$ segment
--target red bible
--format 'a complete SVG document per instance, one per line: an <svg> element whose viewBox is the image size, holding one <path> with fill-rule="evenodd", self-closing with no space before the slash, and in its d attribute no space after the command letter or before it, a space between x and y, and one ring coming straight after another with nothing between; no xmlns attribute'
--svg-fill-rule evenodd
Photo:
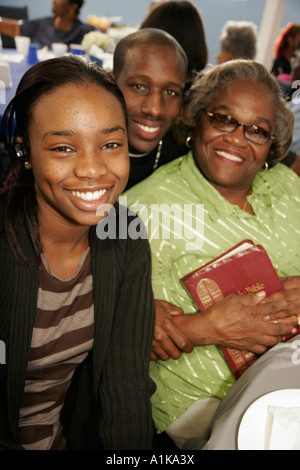
<svg viewBox="0 0 300 470"><path fill-rule="evenodd" d="M234 294L243 295L249 293L255 293L263 290L269 295L283 289L283 285L277 274L265 249L260 245L254 245L251 240L244 240L212 261L186 275L181 279L184 283L201 311L206 310L222 298L230 294ZM242 374L259 356L254 353L220 346L236 378L240 377ZM291 338L291 335L285 339ZM296 334L300 332L300 328Z"/></svg>

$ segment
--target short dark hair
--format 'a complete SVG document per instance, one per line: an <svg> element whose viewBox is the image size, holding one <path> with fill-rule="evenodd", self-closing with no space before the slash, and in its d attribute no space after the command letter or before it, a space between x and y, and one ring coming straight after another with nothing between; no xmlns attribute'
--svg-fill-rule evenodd
<svg viewBox="0 0 300 470"><path fill-rule="evenodd" d="M113 63L113 74L117 80L124 67L128 50L132 49L132 48L148 44L153 44L170 47L177 52L177 53L183 60L186 71L187 69L187 58L183 49L174 37L162 30L150 28L139 30L124 37L117 44L114 52Z"/></svg>
<svg viewBox="0 0 300 470"><path fill-rule="evenodd" d="M25 154L30 155L30 145L28 131L35 106L42 97L53 92L58 88L70 84L91 83L110 93L118 100L122 107L127 126L127 114L125 100L121 91L112 77L97 63L87 61L79 56L71 55L40 62L26 71L20 82L15 95L6 108L2 122L2 132L10 159L10 169L7 181L7 187L0 192L7 194L6 212L4 222L4 229L12 250L16 255L23 257L22 251L15 234L15 226L20 212L24 214L36 253L39 255L41 251L38 224L36 218L37 206L34 183L33 173L24 168L24 159L17 156L15 148L17 136L23 137L23 147Z"/></svg>
<svg viewBox="0 0 300 470"><path fill-rule="evenodd" d="M78 14L80 10L83 5L85 0L69 0L67 1L71 4L74 4L78 6L77 8L77 12Z"/></svg>

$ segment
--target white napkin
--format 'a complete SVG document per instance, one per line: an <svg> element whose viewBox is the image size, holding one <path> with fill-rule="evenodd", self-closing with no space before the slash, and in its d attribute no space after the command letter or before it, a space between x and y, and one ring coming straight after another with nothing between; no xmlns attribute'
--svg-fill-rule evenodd
<svg viewBox="0 0 300 470"><path fill-rule="evenodd" d="M2 53L1 55L0 53L1 59L2 61L14 63L20 63L25 60L25 56L21 54L15 53Z"/></svg>
<svg viewBox="0 0 300 470"><path fill-rule="evenodd" d="M273 406L274 405L268 407L268 414L266 430L266 435L265 448L269 450L300 450L300 407L289 407Z"/></svg>
<svg viewBox="0 0 300 470"><path fill-rule="evenodd" d="M0 88L7 88L12 87L12 82L10 69L9 64L0 60Z"/></svg>
<svg viewBox="0 0 300 470"><path fill-rule="evenodd" d="M48 50L50 49L46 46L44 46L44 47L37 50L37 56L39 61L42 61L54 58L55 56L53 52Z"/></svg>

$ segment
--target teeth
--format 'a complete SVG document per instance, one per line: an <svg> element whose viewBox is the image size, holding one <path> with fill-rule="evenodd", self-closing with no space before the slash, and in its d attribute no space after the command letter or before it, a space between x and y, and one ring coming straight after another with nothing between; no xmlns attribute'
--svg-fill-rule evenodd
<svg viewBox="0 0 300 470"><path fill-rule="evenodd" d="M151 127L140 124L138 124L141 129L146 132L150 133L154 133L158 131L159 130L159 126L155 127Z"/></svg>
<svg viewBox="0 0 300 470"><path fill-rule="evenodd" d="M229 160L237 162L242 162L243 160L239 157L236 156L223 151L216 151L217 154Z"/></svg>
<svg viewBox="0 0 300 470"><path fill-rule="evenodd" d="M87 192L71 191L71 193L75 196L80 198L86 201L92 201L100 199L106 192L106 188L102 190L91 192Z"/></svg>

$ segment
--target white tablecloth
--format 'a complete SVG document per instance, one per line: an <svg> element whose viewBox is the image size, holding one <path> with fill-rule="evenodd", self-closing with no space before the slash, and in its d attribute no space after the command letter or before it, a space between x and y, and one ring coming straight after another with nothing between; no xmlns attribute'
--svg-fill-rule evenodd
<svg viewBox="0 0 300 470"><path fill-rule="evenodd" d="M204 443L197 439L191 439L182 447L186 450L238 450L237 441L239 426L244 414L250 405L257 399L266 394L277 390L290 389L300 389L300 334L284 343L279 343L268 351L242 375L220 404L213 419L211 429L211 434L208 442Z"/></svg>

